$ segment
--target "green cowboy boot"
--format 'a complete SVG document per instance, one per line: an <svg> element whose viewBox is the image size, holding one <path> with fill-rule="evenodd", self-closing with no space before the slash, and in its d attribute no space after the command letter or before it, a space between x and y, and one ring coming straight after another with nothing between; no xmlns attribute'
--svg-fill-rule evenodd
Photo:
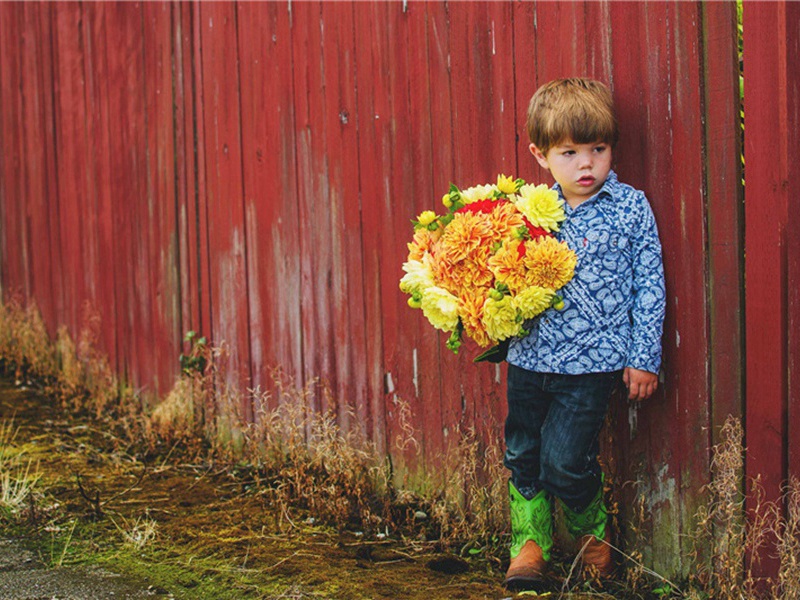
<svg viewBox="0 0 800 600"><path fill-rule="evenodd" d="M572 536L579 539L582 561L585 569L590 573L595 570L600 577L607 578L613 574L614 568L610 543L610 534L607 524L607 511L603 499L603 486L601 485L596 496L584 511L577 513L561 502L567 528Z"/></svg>
<svg viewBox="0 0 800 600"><path fill-rule="evenodd" d="M541 491L528 501L509 481L511 523L512 527L512 538L510 550L511 561L506 576L505 583L508 588L523 588L534 587L543 582L550 556L553 543L552 534L553 527L551 502L545 491Z"/></svg>

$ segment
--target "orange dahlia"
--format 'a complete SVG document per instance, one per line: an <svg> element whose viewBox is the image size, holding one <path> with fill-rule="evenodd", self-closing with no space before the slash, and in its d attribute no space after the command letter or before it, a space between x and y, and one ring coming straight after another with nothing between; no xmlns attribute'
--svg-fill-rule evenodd
<svg viewBox="0 0 800 600"><path fill-rule="evenodd" d="M472 290L461 294L459 301L459 307L458 311L466 334L480 346L485 347L491 345L492 341L487 334L482 324L483 312L483 307L486 299L484 294Z"/></svg>
<svg viewBox="0 0 800 600"><path fill-rule="evenodd" d="M527 285L525 277L525 265L519 248L523 241L512 240L507 242L492 256L488 260L488 267L498 281L506 284L512 293L516 293Z"/></svg>
<svg viewBox="0 0 800 600"><path fill-rule="evenodd" d="M434 243L441 237L441 229L431 231L426 228L420 228L415 231L411 242L407 244L409 251L408 260L421 260L425 252L429 252Z"/></svg>

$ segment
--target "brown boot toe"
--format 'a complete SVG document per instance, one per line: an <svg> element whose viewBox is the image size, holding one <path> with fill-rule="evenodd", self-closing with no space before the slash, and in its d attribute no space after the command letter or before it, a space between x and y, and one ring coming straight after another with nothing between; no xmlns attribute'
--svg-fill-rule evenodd
<svg viewBox="0 0 800 600"><path fill-rule="evenodd" d="M614 574L615 566L613 561L612 548L609 542L610 537L607 529L603 540L599 540L593 535L585 535L580 540L582 551L582 560L584 567L585 574L589 576L598 576L605 579L610 577Z"/></svg>
<svg viewBox="0 0 800 600"><path fill-rule="evenodd" d="M548 565L543 557L541 548L532 540L528 540L523 546L519 554L511 560L508 570L506 574L505 585L511 589L533 589L541 585L544 581Z"/></svg>

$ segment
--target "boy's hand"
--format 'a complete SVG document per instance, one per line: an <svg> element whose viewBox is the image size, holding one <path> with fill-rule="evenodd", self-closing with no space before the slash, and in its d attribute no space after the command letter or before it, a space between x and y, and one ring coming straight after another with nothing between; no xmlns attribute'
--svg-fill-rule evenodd
<svg viewBox="0 0 800 600"><path fill-rule="evenodd" d="M655 392L658 382L658 378L656 374L626 366L623 373L623 381L628 391L628 400L642 401L650 397Z"/></svg>

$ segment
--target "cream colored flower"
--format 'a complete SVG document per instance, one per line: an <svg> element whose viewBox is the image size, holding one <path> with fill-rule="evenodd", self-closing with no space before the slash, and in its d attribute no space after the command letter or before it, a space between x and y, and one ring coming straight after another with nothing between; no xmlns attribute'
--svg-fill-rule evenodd
<svg viewBox="0 0 800 600"><path fill-rule="evenodd" d="M520 329L520 324L517 319L517 311L510 296L504 296L500 301L491 298L487 298L484 304L482 322L488 336L495 341L501 341L517 334Z"/></svg>
<svg viewBox="0 0 800 600"><path fill-rule="evenodd" d="M519 313L523 320L531 319L545 310L550 307L554 294L553 290L537 286L533 286L524 289L514 296L512 303Z"/></svg>
<svg viewBox="0 0 800 600"><path fill-rule="evenodd" d="M461 191L462 200L463 200L465 204L470 204L478 201L492 198L497 190L496 185L481 185L472 187Z"/></svg>
<svg viewBox="0 0 800 600"><path fill-rule="evenodd" d="M448 332L452 331L456 328L458 321L458 298L440 287L433 286L426 289L423 294L421 307L424 315L435 328Z"/></svg>
<svg viewBox="0 0 800 600"><path fill-rule="evenodd" d="M559 198L558 193L544 184L537 185L527 184L520 188L518 195L513 198L517 207L534 226L542 228L549 232L558 231L560 222L566 218L563 208L563 201Z"/></svg>
<svg viewBox="0 0 800 600"><path fill-rule="evenodd" d="M405 293L412 294L415 292L421 292L434 285L434 277L430 260L430 255L426 253L421 260L410 260L404 263L402 268L407 273L400 279L400 289Z"/></svg>

